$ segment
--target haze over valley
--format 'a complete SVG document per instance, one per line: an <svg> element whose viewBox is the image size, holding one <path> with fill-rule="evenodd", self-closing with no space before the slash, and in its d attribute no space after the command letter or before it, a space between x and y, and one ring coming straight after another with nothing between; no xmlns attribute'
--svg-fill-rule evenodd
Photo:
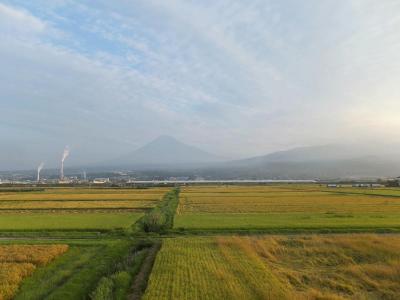
<svg viewBox="0 0 400 300"><path fill-rule="evenodd" d="M166 179L170 177L220 179L324 179L346 179L350 180L392 178L399 176L400 172L400 159L396 145L365 145L360 144L344 145L336 144L295 148L271 153L265 155L238 159L232 159L207 152L198 147L186 144L170 136L163 135L135 150L114 158L85 164L77 164L69 155L70 149L66 148L61 158L66 159L66 174L82 176L82 170L90 174L99 174L103 173L109 176L119 172L130 172L137 178L162 178ZM42 173L58 177L60 167L59 163L52 166L47 166L47 170ZM25 173L29 174L36 173L32 169L26 169ZM44 169L44 163L38 167Z"/></svg>

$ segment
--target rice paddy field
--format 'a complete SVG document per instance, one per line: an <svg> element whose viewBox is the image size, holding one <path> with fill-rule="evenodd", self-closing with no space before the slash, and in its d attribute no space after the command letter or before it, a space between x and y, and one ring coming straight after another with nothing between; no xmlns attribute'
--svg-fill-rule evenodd
<svg viewBox="0 0 400 300"><path fill-rule="evenodd" d="M340 230L348 230L383 229L397 231L400 227L400 190L390 189L376 189L344 188L330 189L316 185L288 185L284 186L225 186L203 187L189 187L182 189L180 196L180 202L174 224L175 228L189 230L264 230L303 230L312 229L327 230L331 229Z"/></svg>
<svg viewBox="0 0 400 300"><path fill-rule="evenodd" d="M144 213L138 212L108 212L104 211L100 212L56 212L20 212L4 213L0 214L0 231L31 231L38 230L42 231L65 230L89 230L87 231L100 230L125 229L133 225Z"/></svg>
<svg viewBox="0 0 400 300"><path fill-rule="evenodd" d="M156 259L144 298L148 300L153 299L355 299L396 299L400 293L400 236L356 235L324 235L294 236L266 236L246 237L230 236L175 238L164 240L163 246Z"/></svg>
<svg viewBox="0 0 400 300"><path fill-rule="evenodd" d="M4 192L0 193L0 210L61 210L69 209L82 210L105 209L122 209L141 210L154 207L161 199L167 190L162 188L144 189L130 189L80 188L50 188L43 191L21 192Z"/></svg>
<svg viewBox="0 0 400 300"><path fill-rule="evenodd" d="M156 206L161 200L163 196L169 189L165 188L131 189L107 188L47 188L43 190L22 192L10 190L0 190L0 231L24 230L28 231L37 230L98 230L125 229L130 227L148 210Z"/></svg>

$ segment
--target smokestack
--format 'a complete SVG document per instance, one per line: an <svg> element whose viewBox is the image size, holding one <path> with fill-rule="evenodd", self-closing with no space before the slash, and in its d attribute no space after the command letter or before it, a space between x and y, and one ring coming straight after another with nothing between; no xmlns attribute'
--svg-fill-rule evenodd
<svg viewBox="0 0 400 300"><path fill-rule="evenodd" d="M37 172L37 182L40 182L40 173L44 166L44 164L42 161L38 167Z"/></svg>
<svg viewBox="0 0 400 300"><path fill-rule="evenodd" d="M70 147L66 146L63 153L61 161L60 180L61 179L62 181L64 178L64 163L65 159L69 156L69 148Z"/></svg>

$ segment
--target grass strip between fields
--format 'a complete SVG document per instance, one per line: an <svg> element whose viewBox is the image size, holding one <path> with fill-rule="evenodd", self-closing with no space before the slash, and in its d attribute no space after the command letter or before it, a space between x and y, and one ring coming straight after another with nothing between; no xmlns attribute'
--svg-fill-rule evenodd
<svg viewBox="0 0 400 300"><path fill-rule="evenodd" d="M142 297L147 287L148 282L157 254L161 247L161 241L156 241L148 251L141 268L139 272L136 276L131 287L131 292L126 299L130 300L140 300Z"/></svg>
<svg viewBox="0 0 400 300"><path fill-rule="evenodd" d="M154 242L147 240L140 240L134 241L126 240L95 242L83 244L73 242L70 246L70 250L65 254L58 258L51 264L45 267L39 269L23 282L15 299L22 299L26 300L35 299L87 299L88 295L91 295L91 299L126 299L127 295L131 292L130 288L134 277L138 273L145 258Z"/></svg>
<svg viewBox="0 0 400 300"><path fill-rule="evenodd" d="M174 223L174 219L179 202L179 188L176 188L165 194L162 200L156 207L149 211L137 222L136 226L139 231L147 232L161 233L165 233L169 230L173 228Z"/></svg>

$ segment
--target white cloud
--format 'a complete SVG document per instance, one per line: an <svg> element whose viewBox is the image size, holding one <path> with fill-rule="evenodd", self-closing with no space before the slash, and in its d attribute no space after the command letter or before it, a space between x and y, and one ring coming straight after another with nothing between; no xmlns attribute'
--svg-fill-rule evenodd
<svg viewBox="0 0 400 300"><path fill-rule="evenodd" d="M15 34L26 34L39 33L43 32L46 28L46 24L42 21L26 11L15 7L10 6L0 3L0 29L2 33Z"/></svg>

